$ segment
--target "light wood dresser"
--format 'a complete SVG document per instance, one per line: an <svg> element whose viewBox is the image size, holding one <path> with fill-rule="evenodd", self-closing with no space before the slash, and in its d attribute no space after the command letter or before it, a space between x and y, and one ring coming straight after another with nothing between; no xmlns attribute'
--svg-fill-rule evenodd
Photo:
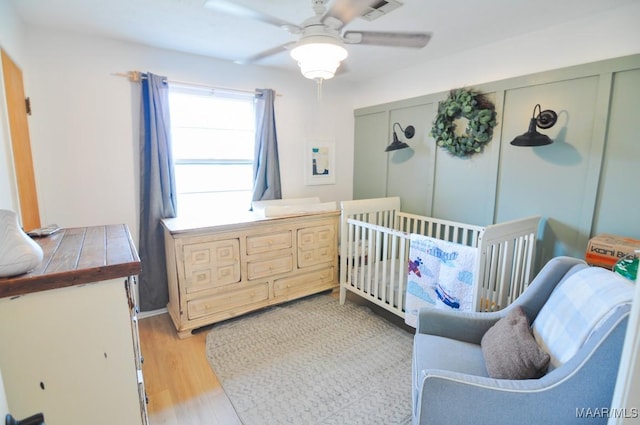
<svg viewBox="0 0 640 425"><path fill-rule="evenodd" d="M140 270L140 261L126 225L103 226L63 229L51 236L35 239L43 249L44 258L40 265L28 273L11 278L0 278L0 365L9 407L14 417L21 418L42 412L47 425L125 424L136 425L148 424L137 320L136 277Z"/></svg>
<svg viewBox="0 0 640 425"><path fill-rule="evenodd" d="M179 218L163 220L169 287L168 311L181 338L187 337L195 329L265 307L335 288L338 284L337 238L338 234L339 210L277 218L261 219L249 213L213 220L198 221Z"/></svg>

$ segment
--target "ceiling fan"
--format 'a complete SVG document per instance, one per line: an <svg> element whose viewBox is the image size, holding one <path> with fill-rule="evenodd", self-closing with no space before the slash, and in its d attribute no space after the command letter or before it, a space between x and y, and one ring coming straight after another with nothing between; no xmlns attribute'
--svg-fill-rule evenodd
<svg viewBox="0 0 640 425"><path fill-rule="evenodd" d="M293 24L231 0L206 0L205 7L234 16L251 19L279 27L300 38L296 41L289 42L235 62L242 63L253 63L286 50L290 50L291 56L297 61L303 75L308 78L320 81L332 78L340 64L348 55L345 45L352 44L415 48L423 48L431 38L431 33L423 32L346 31L342 31L345 26L355 19L360 17L371 21L403 5L397 0L333 0L331 7L327 9L328 0L311 0L313 10L316 14L299 25Z"/></svg>

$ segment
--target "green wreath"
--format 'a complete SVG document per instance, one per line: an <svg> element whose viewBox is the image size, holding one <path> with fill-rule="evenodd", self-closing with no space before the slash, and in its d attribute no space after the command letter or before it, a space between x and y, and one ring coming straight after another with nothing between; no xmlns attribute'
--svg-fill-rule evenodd
<svg viewBox="0 0 640 425"><path fill-rule="evenodd" d="M450 91L449 97L444 101L439 103L438 112L431 131L431 135L436 141L438 145L446 149L454 156L462 157L481 152L483 148L492 138L493 129L496 124L495 106L482 95L471 90L460 88ZM457 136L455 120L462 118L468 119L468 124L463 134Z"/></svg>

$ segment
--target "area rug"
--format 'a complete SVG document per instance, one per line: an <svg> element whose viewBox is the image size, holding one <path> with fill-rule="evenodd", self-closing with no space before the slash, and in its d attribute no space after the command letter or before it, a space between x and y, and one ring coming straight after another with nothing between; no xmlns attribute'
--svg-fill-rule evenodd
<svg viewBox="0 0 640 425"><path fill-rule="evenodd" d="M412 334L390 323L367 308L348 301L342 306L333 296L321 294L282 305L216 325L208 334L206 340L206 354L210 364L244 425L281 425L286 424L307 425L376 425L411 424L411 368Z"/></svg>

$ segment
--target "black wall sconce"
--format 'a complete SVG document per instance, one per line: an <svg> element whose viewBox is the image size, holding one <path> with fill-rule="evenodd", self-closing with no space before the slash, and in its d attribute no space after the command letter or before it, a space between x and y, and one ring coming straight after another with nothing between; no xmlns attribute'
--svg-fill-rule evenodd
<svg viewBox="0 0 640 425"><path fill-rule="evenodd" d="M530 121L529 127L527 132L515 138L511 143L513 146L541 146L553 143L553 141L547 135L539 133L536 129L536 127L543 129L551 128L557 122L557 114L552 110L546 110L542 111L540 105L538 104L534 107L533 116ZM537 116L535 114L537 108L539 112Z"/></svg>
<svg viewBox="0 0 640 425"><path fill-rule="evenodd" d="M398 137L395 130L395 126L399 126L404 135L407 139L411 139L415 134L415 128L411 125L407 126L406 129L402 129L402 128L398 122L393 124L393 142L385 148L385 152L388 152L400 149L408 148L409 146L407 143L399 141Z"/></svg>

